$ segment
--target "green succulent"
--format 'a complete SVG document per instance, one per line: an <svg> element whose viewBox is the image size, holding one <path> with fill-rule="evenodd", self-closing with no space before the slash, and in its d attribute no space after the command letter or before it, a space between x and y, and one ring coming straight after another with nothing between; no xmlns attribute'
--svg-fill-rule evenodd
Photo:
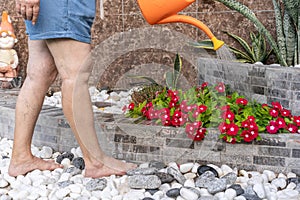
<svg viewBox="0 0 300 200"><path fill-rule="evenodd" d="M166 86L170 89L176 90L177 89L178 81L179 78L181 73L182 67L182 61L179 55L180 54L176 54L175 60L174 63L173 70L171 71L166 72L165 76L164 77L166 81ZM155 80L150 77L146 76L136 75L128 75L128 77L133 78L145 79L153 84L159 85Z"/></svg>
<svg viewBox="0 0 300 200"><path fill-rule="evenodd" d="M238 12L255 24L255 26L261 35L264 35L272 48L279 62L283 66L287 66L300 64L300 0L272 0L275 12L276 20L277 43L271 34L266 28L258 19L253 11L243 4L235 0L215 0L222 3L229 8ZM283 6L280 6L282 2Z"/></svg>
<svg viewBox="0 0 300 200"><path fill-rule="evenodd" d="M251 44L249 44L242 38L234 34L224 31L224 33L225 33L234 39L240 44L243 49L244 50L241 50L231 46L229 47L232 52L236 55L238 61L240 62L247 63L251 63L260 62L265 63L266 61L269 57L272 52L272 50L267 51L267 47L265 39L260 33L254 34L252 31L250 34Z"/></svg>

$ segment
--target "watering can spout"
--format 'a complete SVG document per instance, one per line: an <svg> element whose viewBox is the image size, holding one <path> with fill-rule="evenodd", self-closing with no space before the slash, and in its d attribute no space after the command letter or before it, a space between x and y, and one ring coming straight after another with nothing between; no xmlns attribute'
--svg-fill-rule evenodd
<svg viewBox="0 0 300 200"><path fill-rule="evenodd" d="M152 25L155 24L176 23L178 22L187 23L195 26L202 30L212 41L214 45L214 50L218 49L225 43L222 41L217 39L206 25L200 21L192 17L178 14L177 13L195 1L196 0L137 0L140 8L144 17L148 23Z"/></svg>
<svg viewBox="0 0 300 200"><path fill-rule="evenodd" d="M212 41L214 46L214 50L218 50L224 43L223 41L217 39L206 25L202 22L192 17L183 15L179 15L175 14L177 15L172 15L168 17L161 20L162 21L157 22L157 24L174 23L178 22L187 23L192 25L195 26L203 31Z"/></svg>

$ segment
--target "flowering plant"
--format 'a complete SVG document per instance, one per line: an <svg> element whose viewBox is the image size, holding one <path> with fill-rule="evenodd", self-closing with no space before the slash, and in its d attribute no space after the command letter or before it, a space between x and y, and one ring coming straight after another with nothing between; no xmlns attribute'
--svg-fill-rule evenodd
<svg viewBox="0 0 300 200"><path fill-rule="evenodd" d="M279 102L273 102L271 106L264 104L262 105L256 102L249 102L245 97L240 95L236 92L230 92L229 87L221 82L211 87L206 81L200 87L193 87L186 91L166 89L156 93L156 97L151 101L145 101L142 103L136 104L132 102L127 107L126 115L129 117L137 117L141 116L158 124L166 126L184 127L188 137L195 141L201 141L207 133L207 128L218 128L220 132L220 138L230 143L243 142L241 141L250 142L261 139L259 133L266 131L271 134L279 133L283 132L300 133L300 116L292 116L290 111L283 108Z"/></svg>

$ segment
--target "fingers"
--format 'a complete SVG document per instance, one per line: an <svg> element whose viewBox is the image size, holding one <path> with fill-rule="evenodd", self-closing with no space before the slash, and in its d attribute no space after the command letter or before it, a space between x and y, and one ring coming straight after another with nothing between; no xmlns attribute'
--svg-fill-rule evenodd
<svg viewBox="0 0 300 200"><path fill-rule="evenodd" d="M37 20L39 12L39 6L35 5L34 4L33 10L32 23L35 24Z"/></svg>
<svg viewBox="0 0 300 200"><path fill-rule="evenodd" d="M33 24L35 24L37 20L39 12L39 0L16 0L16 10L23 18L27 20L31 20Z"/></svg>

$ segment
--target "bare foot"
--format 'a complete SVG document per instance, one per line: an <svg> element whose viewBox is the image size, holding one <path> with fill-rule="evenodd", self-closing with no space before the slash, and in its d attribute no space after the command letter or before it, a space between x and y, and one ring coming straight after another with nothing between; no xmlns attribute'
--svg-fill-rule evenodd
<svg viewBox="0 0 300 200"><path fill-rule="evenodd" d="M57 168L62 168L63 166L59 164L54 162L54 160L44 160L40 158L34 157L31 158L21 162L15 162L12 160L9 167L8 172L9 175L12 176L24 175L36 169L43 170L53 170Z"/></svg>
<svg viewBox="0 0 300 200"><path fill-rule="evenodd" d="M95 163L88 165L90 164L86 163L85 174L86 177L98 178L106 176L115 175L125 175L128 170L133 169L137 167L138 166L132 163L126 163L119 160L115 159L111 157L105 157L104 160L104 164L99 162L96 165Z"/></svg>

